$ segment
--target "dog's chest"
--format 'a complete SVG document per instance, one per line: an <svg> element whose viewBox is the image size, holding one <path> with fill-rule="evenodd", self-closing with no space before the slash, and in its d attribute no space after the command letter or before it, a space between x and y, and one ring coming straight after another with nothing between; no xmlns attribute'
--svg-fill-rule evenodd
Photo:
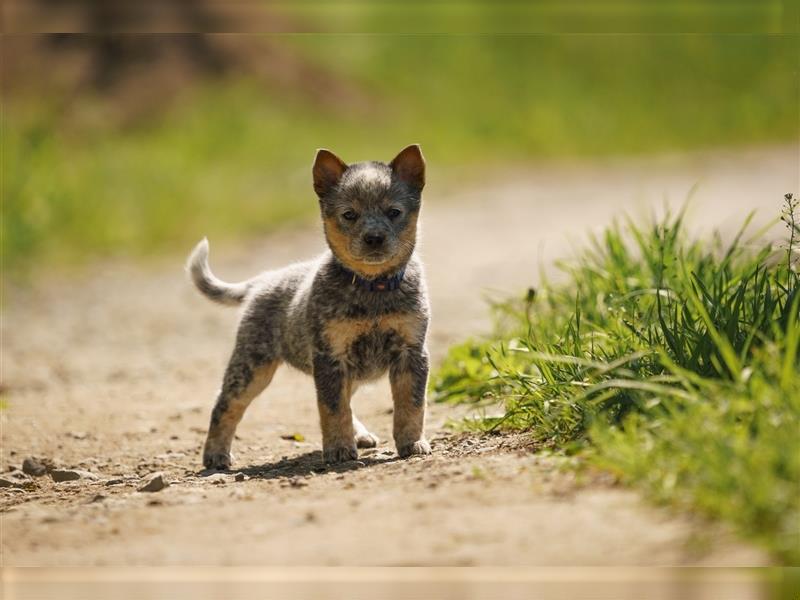
<svg viewBox="0 0 800 600"><path fill-rule="evenodd" d="M422 343L424 336L424 325L418 315L413 313L393 313L369 318L352 318L332 319L325 324L325 338L334 357L347 364L353 374L367 378L380 375L393 361L398 359L407 348Z"/></svg>

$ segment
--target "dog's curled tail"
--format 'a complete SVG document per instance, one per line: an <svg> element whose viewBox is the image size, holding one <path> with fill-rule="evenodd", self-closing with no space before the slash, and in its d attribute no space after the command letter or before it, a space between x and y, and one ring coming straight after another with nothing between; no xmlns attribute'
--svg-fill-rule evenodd
<svg viewBox="0 0 800 600"><path fill-rule="evenodd" d="M208 264L208 258L209 246L207 238L203 238L194 248L187 262L187 269L195 286L204 296L217 303L234 306L241 304L244 300L250 288L251 282L247 281L233 284L225 282L219 279L212 273Z"/></svg>

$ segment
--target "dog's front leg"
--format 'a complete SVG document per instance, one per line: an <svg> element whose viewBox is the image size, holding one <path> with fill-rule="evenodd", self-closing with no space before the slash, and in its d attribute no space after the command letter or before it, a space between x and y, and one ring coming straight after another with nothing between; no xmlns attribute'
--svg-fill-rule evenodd
<svg viewBox="0 0 800 600"><path fill-rule="evenodd" d="M313 372L317 394L323 442L323 455L325 462L335 463L353 460L358 458L350 401L352 385L342 363L323 351L315 355L313 363Z"/></svg>
<svg viewBox="0 0 800 600"><path fill-rule="evenodd" d="M430 446L424 437L424 427L426 403L426 393L429 365L427 350L424 346L409 349L390 367L390 377L394 406L394 417L393 432L398 454L403 458L413 455L430 454Z"/></svg>

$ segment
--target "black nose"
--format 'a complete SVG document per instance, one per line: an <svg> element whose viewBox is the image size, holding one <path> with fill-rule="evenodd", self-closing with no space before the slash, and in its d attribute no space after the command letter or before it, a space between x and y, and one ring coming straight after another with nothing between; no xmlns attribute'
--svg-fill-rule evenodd
<svg viewBox="0 0 800 600"><path fill-rule="evenodd" d="M362 237L366 245L373 248L381 246L385 240L385 236L381 234L375 233L367 233Z"/></svg>

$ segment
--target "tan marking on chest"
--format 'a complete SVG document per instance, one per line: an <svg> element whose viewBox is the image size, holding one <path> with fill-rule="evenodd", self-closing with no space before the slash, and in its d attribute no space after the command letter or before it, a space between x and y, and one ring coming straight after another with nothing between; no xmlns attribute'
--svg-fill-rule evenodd
<svg viewBox="0 0 800 600"><path fill-rule="evenodd" d="M328 321L325 325L324 330L326 339L335 355L345 354L354 341L363 335L374 332L381 332L385 333L394 332L409 345L421 343L425 333L423 321L417 313L391 313L380 317L357 319L337 319Z"/></svg>

